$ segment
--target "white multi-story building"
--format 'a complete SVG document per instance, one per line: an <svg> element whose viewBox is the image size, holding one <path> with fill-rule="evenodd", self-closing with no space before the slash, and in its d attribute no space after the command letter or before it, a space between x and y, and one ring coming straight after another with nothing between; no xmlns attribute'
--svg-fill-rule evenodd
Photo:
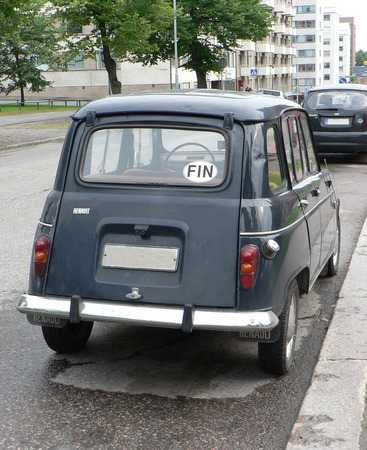
<svg viewBox="0 0 367 450"><path fill-rule="evenodd" d="M293 0L293 5L295 8L295 23L296 34L294 44L296 51L296 73L293 79L293 91L299 94L303 93L315 85L322 84L323 78L323 68L322 64L323 50L323 10L320 0Z"/></svg>
<svg viewBox="0 0 367 450"><path fill-rule="evenodd" d="M349 23L341 23L341 19L334 7L324 7L324 0L293 0L296 12L295 26L296 30L295 45L297 54L296 61L296 74L293 80L293 90L297 93L303 93L315 85L338 83L341 78L346 78L349 82L350 66L351 31Z"/></svg>
<svg viewBox="0 0 367 450"><path fill-rule="evenodd" d="M351 42L352 37L350 24L346 22L340 22L339 27L339 33L338 40L339 38L338 71L338 75L339 79L344 78L349 82L350 78L351 72L353 68L351 65L351 60L355 58L354 55L352 59L351 51L352 47Z"/></svg>

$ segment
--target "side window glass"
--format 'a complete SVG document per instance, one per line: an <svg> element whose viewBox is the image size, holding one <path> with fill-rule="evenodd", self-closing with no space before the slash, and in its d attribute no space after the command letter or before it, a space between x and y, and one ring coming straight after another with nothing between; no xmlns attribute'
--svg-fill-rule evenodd
<svg viewBox="0 0 367 450"><path fill-rule="evenodd" d="M301 153L305 173L310 173L310 170L306 148L305 138L304 137L302 124L300 122L300 118L299 116L298 120L299 138Z"/></svg>
<svg viewBox="0 0 367 450"><path fill-rule="evenodd" d="M305 116L301 115L300 117L300 121L302 125L302 129L305 142L306 150L308 157L309 165L309 169L311 173L315 173L319 171L318 167L317 160L314 147L308 122Z"/></svg>
<svg viewBox="0 0 367 450"><path fill-rule="evenodd" d="M297 121L295 117L291 117L289 120L289 125L291 144L293 152L294 165L296 176L297 181L301 181L303 178L303 172L304 174L301 152L300 142L298 130Z"/></svg>
<svg viewBox="0 0 367 450"><path fill-rule="evenodd" d="M282 121L282 131L284 144L287 163L290 179L292 183L296 180L295 176L293 158L293 154L291 146L290 136L289 134L288 117L284 117Z"/></svg>
<svg viewBox="0 0 367 450"><path fill-rule="evenodd" d="M278 141L274 127L272 127L267 130L266 143L267 152L268 168L268 174L269 186L272 192L273 192L280 188L284 183L284 177L279 157L279 146Z"/></svg>

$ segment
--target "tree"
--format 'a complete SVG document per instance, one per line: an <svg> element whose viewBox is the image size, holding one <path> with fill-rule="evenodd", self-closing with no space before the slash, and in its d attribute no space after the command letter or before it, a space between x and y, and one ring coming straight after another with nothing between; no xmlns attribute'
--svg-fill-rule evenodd
<svg viewBox="0 0 367 450"><path fill-rule="evenodd" d="M177 0L178 14L177 20L178 26L178 54L187 61L181 66L196 72L199 88L206 88L206 74L211 71L217 72L221 70L220 61L225 51L233 51L238 45L237 40L240 39L256 41L264 39L269 33L269 28L272 24L272 9L265 5L261 4L260 0ZM139 61L145 64L155 64L161 59L167 59L173 55L173 41L172 28L168 34L150 35L150 45L154 45L159 49L155 52L134 53L132 60Z"/></svg>
<svg viewBox="0 0 367 450"><path fill-rule="evenodd" d="M362 50L358 50L360 51L356 52L355 59L355 65L358 66L363 66L365 61L367 61L367 52L366 52Z"/></svg>
<svg viewBox="0 0 367 450"><path fill-rule="evenodd" d="M173 12L170 4L162 0L72 0L53 0L58 16L67 23L68 37L67 46L73 52L82 52L85 57L95 58L98 51L102 53L104 62L108 75L112 93L121 93L121 85L116 72L116 60L127 60L129 53L155 52L157 48L156 43L147 41L153 35L158 35L173 23ZM92 33L85 35L77 35L74 31L76 27L92 25Z"/></svg>
<svg viewBox="0 0 367 450"><path fill-rule="evenodd" d="M64 57L60 43L62 27L55 27L52 16L48 15L44 6L45 0L34 0L30 2L19 2L16 7L11 2L4 2L0 12L4 19L0 28L1 35L0 40L0 91L7 94L20 89L21 102L24 106L25 92L27 88L32 92L40 92L52 83L42 76L40 66L45 64L49 67L55 69L63 68L65 64Z"/></svg>

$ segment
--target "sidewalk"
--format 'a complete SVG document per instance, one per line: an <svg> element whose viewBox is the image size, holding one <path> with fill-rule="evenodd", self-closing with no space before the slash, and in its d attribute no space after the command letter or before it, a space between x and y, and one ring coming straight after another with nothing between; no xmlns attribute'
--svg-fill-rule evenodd
<svg viewBox="0 0 367 450"><path fill-rule="evenodd" d="M342 449L348 450L367 449L367 415L366 385L367 379L367 279L366 273L367 263L367 220L366 220L353 255L344 283L341 290L333 318L326 336L313 377L311 385L307 392L288 444L287 450L308 449Z"/></svg>

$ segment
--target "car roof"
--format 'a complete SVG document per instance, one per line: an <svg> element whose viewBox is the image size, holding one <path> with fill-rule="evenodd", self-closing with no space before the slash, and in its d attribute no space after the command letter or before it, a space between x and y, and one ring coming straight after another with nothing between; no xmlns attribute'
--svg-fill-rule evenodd
<svg viewBox="0 0 367 450"><path fill-rule="evenodd" d="M367 85L357 84L348 84L340 83L338 84L334 84L317 86L309 90L309 94L311 92L317 91L338 90L352 90L367 91Z"/></svg>
<svg viewBox="0 0 367 450"><path fill-rule="evenodd" d="M285 109L302 109L298 104L280 97L259 95L255 93L213 90L184 90L172 91L166 91L144 91L136 93L110 96L87 104L76 113L73 118L79 120L85 119L89 111L94 111L97 116L107 115L130 114L153 114L210 116L222 118L228 113L233 113L234 120L242 122L255 123L270 120L281 115Z"/></svg>

